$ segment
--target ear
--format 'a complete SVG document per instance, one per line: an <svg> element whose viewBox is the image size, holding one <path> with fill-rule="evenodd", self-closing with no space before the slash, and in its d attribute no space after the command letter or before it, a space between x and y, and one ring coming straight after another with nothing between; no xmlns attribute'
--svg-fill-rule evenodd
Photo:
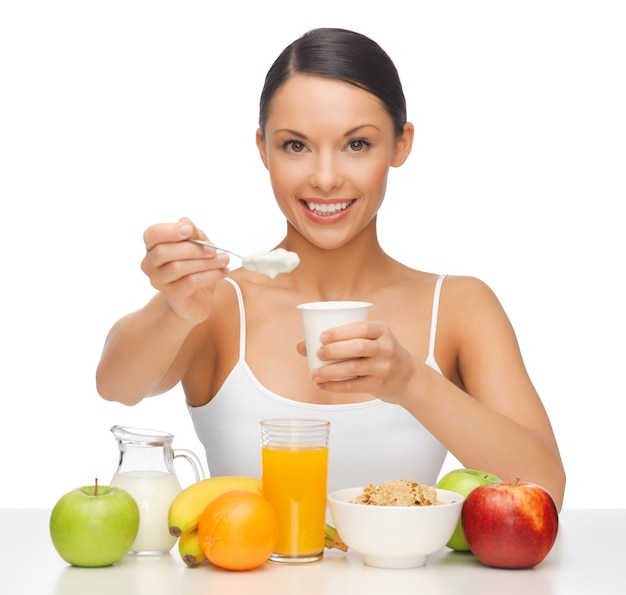
<svg viewBox="0 0 626 595"><path fill-rule="evenodd" d="M259 128L256 132L256 144L262 161L267 170L268 168L269 170L267 156L266 147L265 143L262 137L261 129Z"/></svg>
<svg viewBox="0 0 626 595"><path fill-rule="evenodd" d="M391 163L391 167L399 167L405 162L411 152L414 136L414 127L412 123L406 122L401 136L397 139Z"/></svg>

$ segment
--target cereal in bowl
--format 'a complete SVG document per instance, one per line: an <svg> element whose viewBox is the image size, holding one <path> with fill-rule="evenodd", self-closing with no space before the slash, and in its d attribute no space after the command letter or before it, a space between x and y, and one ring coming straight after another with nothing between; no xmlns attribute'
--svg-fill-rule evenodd
<svg viewBox="0 0 626 595"><path fill-rule="evenodd" d="M427 485L402 479L387 481L378 486L371 484L364 488L363 492L351 502L358 504L385 506L427 506L440 504L437 498L437 493L435 488Z"/></svg>

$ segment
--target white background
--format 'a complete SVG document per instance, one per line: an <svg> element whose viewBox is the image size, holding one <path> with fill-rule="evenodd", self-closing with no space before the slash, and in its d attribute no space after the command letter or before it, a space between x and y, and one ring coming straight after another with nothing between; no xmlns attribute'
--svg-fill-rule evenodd
<svg viewBox="0 0 626 595"><path fill-rule="evenodd" d="M284 226L254 144L259 94L267 69L283 47L311 27L340 25L370 35L385 48L399 67L416 133L415 149L405 166L392 172L387 199L379 217L381 241L388 252L418 269L479 276L495 289L516 328L528 368L554 424L568 474L565 507L624 507L625 479L622 471L625 316L623 207L626 197L626 3L619 1L397 1L239 2L18 1L0 5L0 191L1 201L0 418L2 457L0 507L51 507L64 492L99 478L107 483L116 468L117 449L109 428L115 423L167 430L175 434L174 445L204 454L195 437L180 388L131 408L99 399L93 377L106 333L118 317L145 304L153 292L138 266L143 254L142 232L149 224L190 216L218 243L245 253L272 247L283 235Z"/></svg>

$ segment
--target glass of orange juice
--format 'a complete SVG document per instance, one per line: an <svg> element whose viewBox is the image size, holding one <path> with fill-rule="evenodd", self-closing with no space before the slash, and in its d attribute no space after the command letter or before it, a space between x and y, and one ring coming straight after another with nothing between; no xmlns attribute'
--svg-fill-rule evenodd
<svg viewBox="0 0 626 595"><path fill-rule="evenodd" d="M263 495L272 505L278 517L279 535L275 550L270 557L270 561L282 563L304 563L322 560L324 548L327 490L328 446L330 422L316 419L269 419L261 421L262 450L262 483Z"/></svg>

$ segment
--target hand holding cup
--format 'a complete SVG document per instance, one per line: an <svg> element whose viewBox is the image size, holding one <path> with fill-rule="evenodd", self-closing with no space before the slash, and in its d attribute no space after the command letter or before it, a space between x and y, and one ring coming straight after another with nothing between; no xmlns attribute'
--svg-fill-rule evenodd
<svg viewBox="0 0 626 595"><path fill-rule="evenodd" d="M321 361L316 355L318 350L322 345L320 338L323 332L333 327L355 322L367 320L368 310L371 304L367 302L351 301L321 301L301 304L296 307L301 311L304 331L308 365L310 370L341 360Z"/></svg>

